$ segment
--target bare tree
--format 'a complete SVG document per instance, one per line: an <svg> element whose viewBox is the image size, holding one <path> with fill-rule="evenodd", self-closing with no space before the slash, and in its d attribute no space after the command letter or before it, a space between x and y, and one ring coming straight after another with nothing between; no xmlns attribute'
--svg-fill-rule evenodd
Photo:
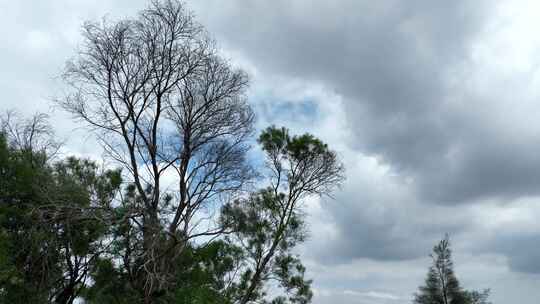
<svg viewBox="0 0 540 304"><path fill-rule="evenodd" d="M54 138L54 131L48 120L48 115L44 113L37 113L28 118L23 117L21 114L13 110L9 110L0 116L0 132L5 134L10 146L19 150L31 151L35 154L41 154L47 158L53 158L61 147L61 143Z"/></svg>
<svg viewBox="0 0 540 304"><path fill-rule="evenodd" d="M247 139L252 132L253 114L243 95L249 82L244 71L232 69L228 62L219 57L214 43L181 2L171 0L155 1L136 18L113 22L88 22L83 26L84 44L76 59L68 62L64 76L73 91L60 102L62 106L93 129L108 154L125 167L136 190L137 199L133 200L131 221L142 235L143 245L134 258L142 261L130 274L144 277L144 298L149 303L153 293L166 289L171 276L169 266L188 240L201 236L219 235L224 228L209 225L202 215L204 210L212 210L220 198L235 196L254 175L246 161ZM164 184L164 175L175 175L178 184L174 186Z"/></svg>

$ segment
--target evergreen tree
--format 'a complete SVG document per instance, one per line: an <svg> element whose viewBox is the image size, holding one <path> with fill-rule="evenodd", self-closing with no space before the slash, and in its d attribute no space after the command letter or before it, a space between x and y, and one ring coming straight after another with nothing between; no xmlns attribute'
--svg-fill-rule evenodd
<svg viewBox="0 0 540 304"><path fill-rule="evenodd" d="M450 246L450 242L447 234L444 239L439 242L433 249L433 253L430 255L432 259L432 264L428 271L427 277L423 286L419 287L419 292L415 294L414 304L490 304L487 300L489 293L489 289L482 292L464 290L461 286L453 270L452 253Z"/></svg>
<svg viewBox="0 0 540 304"><path fill-rule="evenodd" d="M96 164L90 161L70 158L52 163L48 149L42 149L38 144L50 140L39 138L44 134L39 131L48 129L47 124L42 124L42 129L35 129L40 125L33 123L28 129L34 131L22 132L27 128L18 123L9 133L7 126L15 126L2 123L3 127L0 131L0 303L73 303L88 279L91 266L104 248L104 237L108 228L102 215L109 207L121 183L120 172L116 170L100 170ZM28 132L33 138L25 137Z"/></svg>

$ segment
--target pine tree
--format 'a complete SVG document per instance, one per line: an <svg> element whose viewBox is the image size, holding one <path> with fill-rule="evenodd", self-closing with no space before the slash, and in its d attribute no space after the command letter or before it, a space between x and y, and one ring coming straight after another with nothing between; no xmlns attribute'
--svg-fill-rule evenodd
<svg viewBox="0 0 540 304"><path fill-rule="evenodd" d="M414 304L463 304L486 303L489 292L487 290L481 293L474 291L467 291L462 288L453 270L452 253L450 246L450 242L447 234L444 239L439 242L433 249L433 253L430 255L432 259L432 265L430 266L424 286L419 287L419 292L415 294ZM480 298L483 302L479 303Z"/></svg>

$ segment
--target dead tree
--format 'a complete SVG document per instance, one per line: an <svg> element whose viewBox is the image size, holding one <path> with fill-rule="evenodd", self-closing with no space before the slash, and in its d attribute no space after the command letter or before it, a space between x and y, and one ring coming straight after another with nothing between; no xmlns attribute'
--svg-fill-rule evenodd
<svg viewBox="0 0 540 304"><path fill-rule="evenodd" d="M3 133L8 141L10 146L16 149L32 152L37 155L39 154L46 158L44 161L55 157L61 147L62 143L54 139L54 131L48 119L48 115L44 113L37 113L28 118L23 117L21 114L13 110L8 110L0 116L0 133Z"/></svg>
<svg viewBox="0 0 540 304"><path fill-rule="evenodd" d="M64 76L72 91L59 102L68 111L92 128L108 154L125 168L136 190L138 198L132 208L132 221L143 236L142 249L135 258L142 261L132 273L144 277L143 285L145 301L150 303L153 293L166 289L171 276L170 265L188 240L201 236L219 235L224 230L206 220L204 210L209 210L224 197L235 197L254 175L246 160L247 140L252 132L253 114L244 96L248 83L246 74L240 70L233 69L227 61L219 57L214 43L181 2L171 1L155 1L135 18L114 22L88 22L83 26L84 44L75 60L68 62ZM176 185L164 184L164 175L175 175Z"/></svg>

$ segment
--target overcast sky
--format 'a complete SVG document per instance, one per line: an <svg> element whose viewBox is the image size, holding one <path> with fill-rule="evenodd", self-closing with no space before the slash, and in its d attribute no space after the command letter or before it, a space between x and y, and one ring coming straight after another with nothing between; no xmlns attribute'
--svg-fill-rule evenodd
<svg viewBox="0 0 540 304"><path fill-rule="evenodd" d="M491 287L493 303L537 304L540 297L540 107L540 25L538 1L425 0L379 1L348 0L338 1L280 0L269 1L199 0L186 3L217 40L225 56L251 75L250 101L257 113L259 128L272 124L283 125L297 132L308 131L322 138L338 151L346 165L348 181L332 200L313 200L307 205L312 238L300 249L314 281L315 304L337 303L380 304L408 303L425 276L432 245L448 231L452 238L457 276L465 287L481 289ZM22 1L0 0L0 110L13 108L27 114L42 110L49 113L59 136L66 139L66 151L80 155L99 158L101 152L90 137L58 109L51 108L51 99L63 91L58 77L66 60L73 56L81 40L80 27L83 21L132 15L147 4L142 0L78 0Z"/></svg>

